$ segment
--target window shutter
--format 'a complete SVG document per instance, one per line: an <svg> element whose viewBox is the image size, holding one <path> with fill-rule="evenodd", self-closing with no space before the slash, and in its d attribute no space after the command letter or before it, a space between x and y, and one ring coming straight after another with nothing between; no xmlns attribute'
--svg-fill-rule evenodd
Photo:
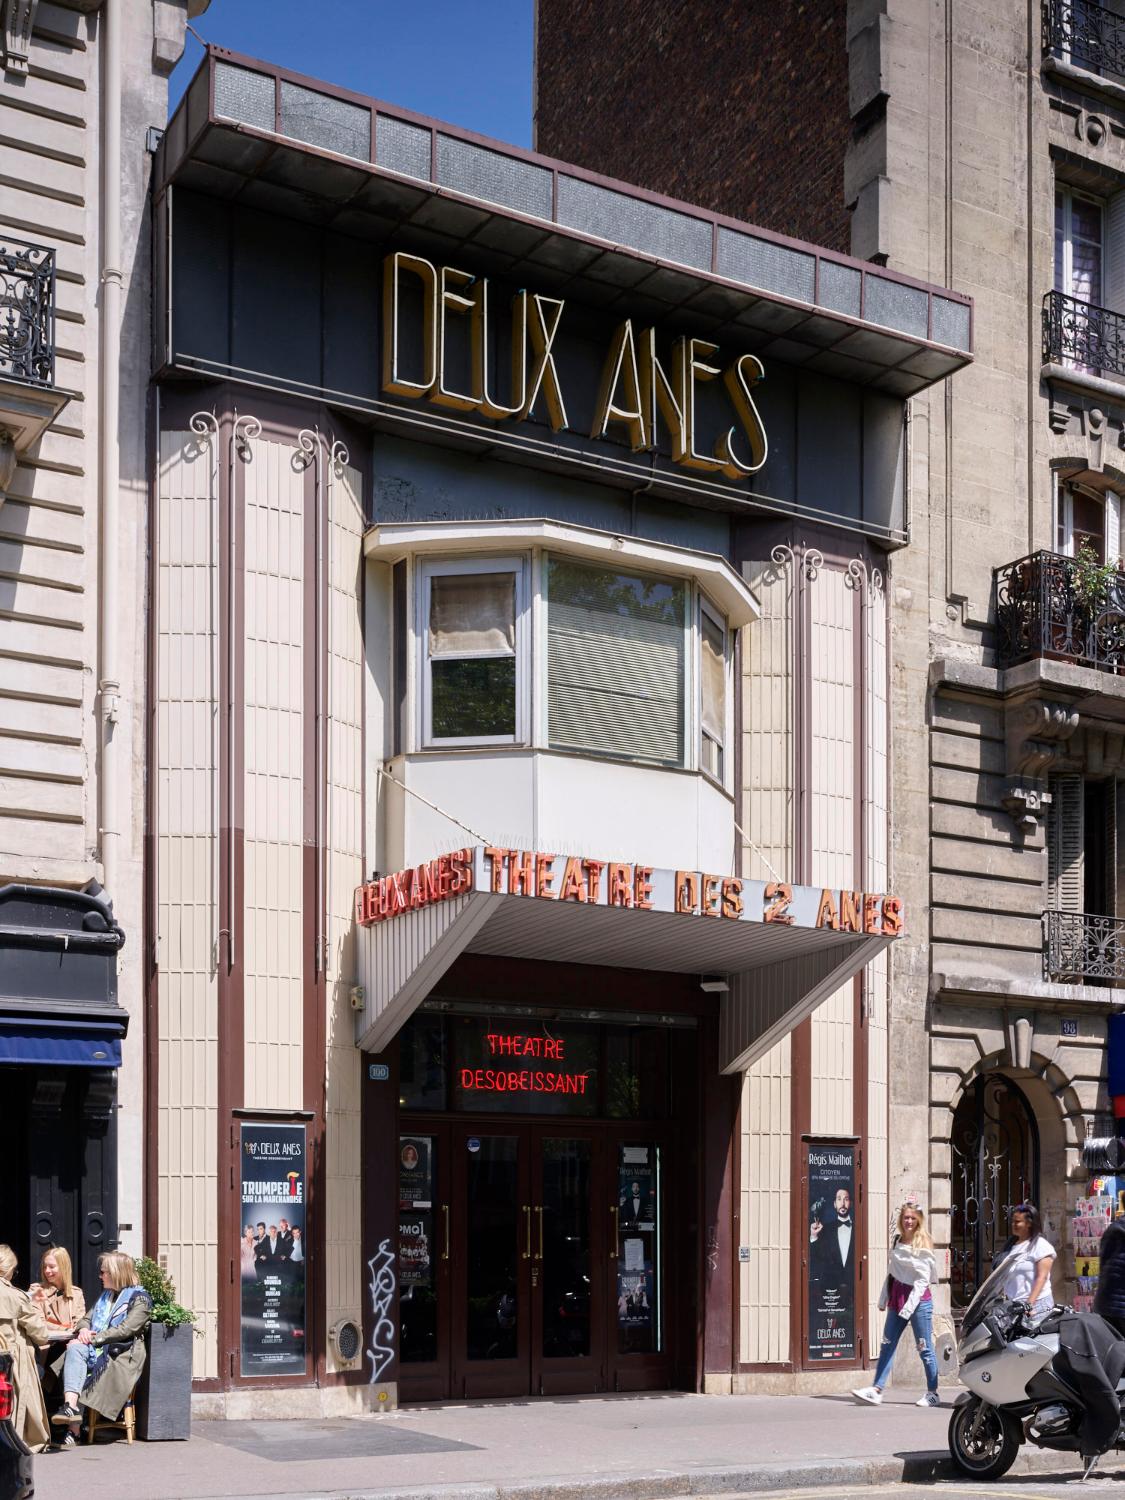
<svg viewBox="0 0 1125 1500"><path fill-rule="evenodd" d="M1105 491L1105 558L1107 563L1117 564L1120 560L1121 552L1120 523L1120 497L1115 491Z"/></svg>
<svg viewBox="0 0 1125 1500"><path fill-rule="evenodd" d="M552 559L549 565L548 602L548 695L549 741L553 747L600 751L633 760L682 765L684 757L685 592L684 585L603 572Z"/></svg>
<svg viewBox="0 0 1125 1500"><path fill-rule="evenodd" d="M1048 886L1050 908L1079 913L1084 909L1083 781L1081 775L1074 773L1058 773L1049 778L1052 800L1048 829Z"/></svg>
<svg viewBox="0 0 1125 1500"><path fill-rule="evenodd" d="M1103 271L1104 305L1115 311L1125 312L1125 190L1115 194L1107 200L1104 221Z"/></svg>

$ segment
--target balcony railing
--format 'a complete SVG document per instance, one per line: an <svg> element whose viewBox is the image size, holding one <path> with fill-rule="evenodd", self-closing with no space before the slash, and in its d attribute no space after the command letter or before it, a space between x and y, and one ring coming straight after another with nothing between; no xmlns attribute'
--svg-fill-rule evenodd
<svg viewBox="0 0 1125 1500"><path fill-rule="evenodd" d="M55 382L55 258L53 249L0 237L0 380L12 379L40 386L53 386Z"/></svg>
<svg viewBox="0 0 1125 1500"><path fill-rule="evenodd" d="M1125 921L1112 917L1056 910L1044 912L1044 969L1049 981L1119 986L1125 985Z"/></svg>
<svg viewBox="0 0 1125 1500"><path fill-rule="evenodd" d="M1042 357L1045 364L1063 365L1095 375L1125 376L1125 315L1056 291L1050 291L1044 297L1042 313Z"/></svg>
<svg viewBox="0 0 1125 1500"><path fill-rule="evenodd" d="M1079 565L1074 558L1047 551L1039 551L996 570L997 662L1002 669L1040 657L1072 662L1114 673L1125 671L1125 573L1119 572L1092 596L1080 596L1077 585Z"/></svg>
<svg viewBox="0 0 1125 1500"><path fill-rule="evenodd" d="M1093 72L1125 80L1125 17L1118 16L1092 0L1043 0L1043 52Z"/></svg>

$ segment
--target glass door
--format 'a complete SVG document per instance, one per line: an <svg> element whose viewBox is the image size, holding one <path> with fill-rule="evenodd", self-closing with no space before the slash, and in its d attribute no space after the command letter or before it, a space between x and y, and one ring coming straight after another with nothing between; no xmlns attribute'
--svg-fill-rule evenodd
<svg viewBox="0 0 1125 1500"><path fill-rule="evenodd" d="M535 1227L530 1188L528 1136L522 1129L456 1127L452 1128L454 1238L458 1252L452 1299L453 1395L469 1397L527 1395L531 1341L530 1289Z"/></svg>
<svg viewBox="0 0 1125 1500"><path fill-rule="evenodd" d="M556 1133L555 1129L542 1129L533 1136L533 1238L531 1272L533 1322L531 1389L534 1394L569 1394L604 1389L604 1331L605 1281L601 1244L595 1242L594 1187L601 1165L599 1143L592 1134Z"/></svg>

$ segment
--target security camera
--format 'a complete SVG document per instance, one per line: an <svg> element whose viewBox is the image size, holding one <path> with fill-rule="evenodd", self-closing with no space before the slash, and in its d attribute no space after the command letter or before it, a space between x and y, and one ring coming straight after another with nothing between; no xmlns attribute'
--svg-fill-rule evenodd
<svg viewBox="0 0 1125 1500"><path fill-rule="evenodd" d="M354 1010L358 1011L363 1009L365 1002L365 988L361 985L355 985L350 988L349 995L351 1006Z"/></svg>

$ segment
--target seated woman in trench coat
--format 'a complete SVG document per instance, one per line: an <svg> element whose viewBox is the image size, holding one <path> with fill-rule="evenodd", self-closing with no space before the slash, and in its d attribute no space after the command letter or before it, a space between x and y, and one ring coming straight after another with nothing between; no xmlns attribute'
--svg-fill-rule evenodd
<svg viewBox="0 0 1125 1500"><path fill-rule="evenodd" d="M103 1292L86 1315L77 1322L74 1338L67 1343L64 1354L51 1363L56 1372L61 1364L61 1381L65 1393L64 1404L51 1420L68 1428L58 1445L64 1448L76 1446L83 1410L88 1407L111 1421L116 1420L135 1386L145 1363L146 1353L143 1335L149 1323L152 1305L149 1295L140 1285L133 1259L120 1251L102 1254L98 1262Z"/></svg>
<svg viewBox="0 0 1125 1500"><path fill-rule="evenodd" d="M51 1330L40 1310L25 1291L11 1284L18 1263L16 1255L7 1244L0 1244L0 1351L11 1353L15 1408L12 1420L16 1431L30 1449L37 1452L49 1442L49 1430L34 1350L51 1342Z"/></svg>

